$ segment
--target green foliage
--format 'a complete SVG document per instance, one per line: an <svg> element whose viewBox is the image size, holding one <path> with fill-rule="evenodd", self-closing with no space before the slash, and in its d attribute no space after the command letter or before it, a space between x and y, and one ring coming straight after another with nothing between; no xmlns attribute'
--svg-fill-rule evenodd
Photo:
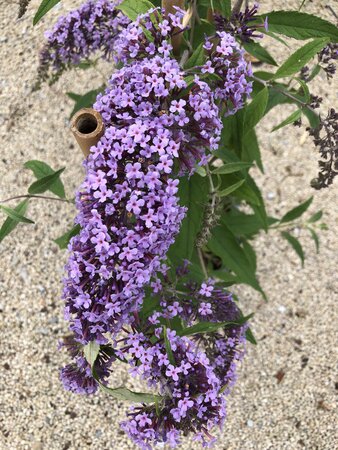
<svg viewBox="0 0 338 450"><path fill-rule="evenodd" d="M274 66L278 66L277 62L274 59L266 49L258 43L253 41L252 42L248 42L243 44L243 46L247 52L258 59L258 60Z"/></svg>
<svg viewBox="0 0 338 450"><path fill-rule="evenodd" d="M80 229L80 225L75 225L74 227L58 238L53 241L58 245L58 246L60 250L66 249L68 246L70 239L78 234L79 234L81 227Z"/></svg>
<svg viewBox="0 0 338 450"><path fill-rule="evenodd" d="M257 125L264 115L267 106L268 98L268 88L263 88L253 99L251 103L245 108L244 117L244 125L243 123L244 134L248 133L252 129Z"/></svg>
<svg viewBox="0 0 338 450"><path fill-rule="evenodd" d="M177 237L174 244L170 248L168 254L169 260L180 265L183 259L191 259L195 244L196 237L201 229L204 215L204 208L207 203L208 199L209 188L207 179L196 174L189 178L185 177L180 180L179 189L179 195L182 206L186 206L188 209L185 218L182 223L180 232Z"/></svg>
<svg viewBox="0 0 338 450"><path fill-rule="evenodd" d="M291 246L295 251L301 260L302 266L304 266L304 263L305 257L303 249L299 241L299 240L289 233L285 231L282 231L281 233L282 237L286 239Z"/></svg>
<svg viewBox="0 0 338 450"><path fill-rule="evenodd" d="M120 4L116 6L116 8L122 11L127 17L133 21L140 15L145 13L149 10L153 8L154 6L150 1L146 0L123 0Z"/></svg>
<svg viewBox="0 0 338 450"><path fill-rule="evenodd" d="M274 75L273 79L283 78L294 74L307 64L309 60L313 58L330 40L327 38L323 38L319 39L316 39L306 44L294 53L282 64Z"/></svg>
<svg viewBox="0 0 338 450"><path fill-rule="evenodd" d="M23 201L11 211L11 216L7 213L8 216L5 221L1 227L0 232L0 242L15 229L19 222L22 222L22 220L18 220L18 217L23 218L26 212L28 204L28 200L27 199ZM31 223L35 223L33 222L31 221ZM26 219L29 220L31 219Z"/></svg>
<svg viewBox="0 0 338 450"><path fill-rule="evenodd" d="M55 172L49 165L42 161L36 160L29 160L24 165L25 168L32 170L36 178L39 180L47 176L55 174ZM58 175L55 179L49 186L48 190L49 190L56 195L61 198L65 198L65 191L64 186Z"/></svg>
<svg viewBox="0 0 338 450"><path fill-rule="evenodd" d="M269 31L293 38L301 40L324 37L330 38L332 42L338 42L338 28L333 24L319 17L308 14L295 11L274 11L264 15L263 18L268 17Z"/></svg>
<svg viewBox="0 0 338 450"><path fill-rule="evenodd" d="M71 117L82 108L87 108L92 107L95 101L98 94L102 92L105 88L105 86L104 85L96 89L92 90L82 95L73 93L74 92L67 92L68 97L72 99L75 103L74 107L70 115L70 117Z"/></svg>
<svg viewBox="0 0 338 450"><path fill-rule="evenodd" d="M16 222L20 222L30 224L34 224L34 221L31 220L26 217L19 212L18 213L18 208L13 209L9 207L3 206L5 205L0 205L0 209L11 219Z"/></svg>
<svg viewBox="0 0 338 450"><path fill-rule="evenodd" d="M243 179L231 185L224 189L219 191L217 194L220 197L224 197L229 195L235 191L241 186L245 183L245 179Z"/></svg>
<svg viewBox="0 0 338 450"><path fill-rule="evenodd" d="M274 127L271 131L273 132L294 122L300 119L302 113L300 109L299 109L295 111L278 125Z"/></svg>
<svg viewBox="0 0 338 450"><path fill-rule="evenodd" d="M204 62L205 56L205 52L203 47L203 43L201 43L192 54L185 64L185 68L188 69L194 67L202 66Z"/></svg>
<svg viewBox="0 0 338 450"><path fill-rule="evenodd" d="M212 174L228 174L240 171L240 170L248 168L252 166L252 164L247 162L243 162L239 162L227 163L217 168L212 171Z"/></svg>
<svg viewBox="0 0 338 450"><path fill-rule="evenodd" d="M124 387L114 388L110 388L100 383L100 389L104 392L118 400L131 402L136 403L154 403L161 400L161 396L157 395L144 393L134 392Z"/></svg>
<svg viewBox="0 0 338 450"><path fill-rule="evenodd" d="M44 193L52 187L54 187L54 191L55 189L55 183L58 179L60 181L59 176L60 178L61 173L66 169L64 168L61 169L51 174L38 179L38 180L31 184L28 189L29 194L33 195L38 194Z"/></svg>
<svg viewBox="0 0 338 450"><path fill-rule="evenodd" d="M33 25L36 25L46 13L50 10L57 4L61 1L59 0L43 0L40 5L33 19Z"/></svg>
<svg viewBox="0 0 338 450"><path fill-rule="evenodd" d="M171 348L170 342L167 336L167 329L164 325L163 330L163 331L165 346L168 358L170 363L175 366L176 364L173 352Z"/></svg>
<svg viewBox="0 0 338 450"><path fill-rule="evenodd" d="M221 328L223 329L235 326L237 325L240 326L247 322L251 318L252 318L254 314L250 314L249 316L243 317L236 321L228 322L200 322L197 324L190 327L186 328L176 334L180 336L189 336L197 334L206 333L211 333L217 331Z"/></svg>
<svg viewBox="0 0 338 450"><path fill-rule="evenodd" d="M100 350L100 345L94 341L92 341L85 345L83 349L85 358L92 368L96 360Z"/></svg>
<svg viewBox="0 0 338 450"><path fill-rule="evenodd" d="M308 209L312 202L314 197L310 197L310 198L301 204L296 207L292 209L288 212L281 218L280 223L283 223L292 221L298 218Z"/></svg>

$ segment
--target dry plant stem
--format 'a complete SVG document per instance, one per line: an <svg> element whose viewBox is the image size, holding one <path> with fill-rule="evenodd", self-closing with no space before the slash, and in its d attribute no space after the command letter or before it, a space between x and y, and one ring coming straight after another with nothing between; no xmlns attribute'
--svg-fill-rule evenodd
<svg viewBox="0 0 338 450"><path fill-rule="evenodd" d="M184 9L185 4L185 0L162 0L162 9L163 7L166 13L166 14L173 13L173 15L176 11L174 6ZM182 38L182 33L178 33L172 37L172 41L173 51L176 56L180 53L180 49ZM174 31L178 31L180 30L176 30Z"/></svg>
<svg viewBox="0 0 338 450"><path fill-rule="evenodd" d="M0 203L6 203L13 200L25 198L34 198L38 199L51 200L64 202L69 203L74 203L72 200L64 199L56 197L52 197L39 195L32 195L28 194L26 195L22 195L11 197L7 199L3 200L0 200Z"/></svg>
<svg viewBox="0 0 338 450"><path fill-rule="evenodd" d="M89 155L91 147L96 145L104 133L104 126L103 121L101 116L98 112L91 108L83 108L74 115L71 122L71 130L85 157Z"/></svg>

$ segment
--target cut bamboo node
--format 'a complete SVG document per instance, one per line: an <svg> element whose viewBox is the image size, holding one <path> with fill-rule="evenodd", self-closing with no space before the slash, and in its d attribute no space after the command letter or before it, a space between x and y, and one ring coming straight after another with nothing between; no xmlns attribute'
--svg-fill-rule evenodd
<svg viewBox="0 0 338 450"><path fill-rule="evenodd" d="M74 115L71 121L71 131L86 158L89 155L91 147L96 145L104 133L104 126L103 121L101 116L98 112L91 108L83 108Z"/></svg>

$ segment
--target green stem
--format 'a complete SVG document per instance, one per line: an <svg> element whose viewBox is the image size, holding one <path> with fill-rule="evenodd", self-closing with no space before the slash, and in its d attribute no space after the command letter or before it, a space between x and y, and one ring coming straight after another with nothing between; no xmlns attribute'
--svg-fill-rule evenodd
<svg viewBox="0 0 338 450"><path fill-rule="evenodd" d="M24 198L33 198L58 201L75 204L73 200L59 198L57 197L53 197L38 195L33 195L27 194L29 195L24 195L14 196L4 200L0 200L0 203L5 203L14 200Z"/></svg>

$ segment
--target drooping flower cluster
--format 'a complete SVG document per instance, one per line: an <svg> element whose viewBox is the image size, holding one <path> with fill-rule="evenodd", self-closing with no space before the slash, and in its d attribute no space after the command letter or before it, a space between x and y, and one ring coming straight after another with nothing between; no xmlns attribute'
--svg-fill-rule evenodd
<svg viewBox="0 0 338 450"><path fill-rule="evenodd" d="M52 30L46 33L47 42L42 51L40 57L40 65L38 71L38 82L40 83L50 78L51 83L55 82L64 71L88 58L98 50L105 59L110 59L114 50L115 41L122 29L126 27L131 21L115 7L122 1L120 0L89 0L78 8L67 15L60 18Z"/></svg>
<svg viewBox="0 0 338 450"><path fill-rule="evenodd" d="M77 206L80 211L77 221L81 226L81 233L72 240L70 249L72 253L68 265L68 277L65 282L66 315L72 317L72 329L80 341L84 343L94 340L104 341L103 334L107 332L115 333L130 320L130 313L137 310L142 302L144 285L149 283L152 276L161 269L161 262L179 229L185 210L177 204L178 180L172 179L175 158L181 160L181 167L191 170L197 162L202 162L207 150L216 148L221 128L211 91L207 84L197 79L195 85L185 94L186 83L177 62L157 56L125 67L113 74L106 92L98 97L95 107L101 114L106 125L106 132L96 147L92 147L90 156L85 165L87 172L86 179L77 197Z"/></svg>
<svg viewBox="0 0 338 450"><path fill-rule="evenodd" d="M234 39L225 33L218 33L218 45L214 49L206 42L208 63L198 69L203 73L188 78L172 55L170 38L183 28L183 10L167 15L163 21L160 9L153 9L125 28L116 42L116 61L125 64L113 74L105 92L99 95L94 107L102 116L106 131L85 162L86 177L75 200L79 211L76 222L81 226L80 234L72 239L69 246L70 254L64 286L65 311L76 343L68 346L75 361L62 370L61 377L66 389L80 393L94 393L98 385L84 356L83 346L93 341L102 346L93 368L100 382L106 383L112 362L117 358L130 362L132 374L142 377L161 393L161 400L154 405L136 407L121 427L145 450L160 441L175 446L182 435L190 431L205 445L213 439L209 432L213 426L222 424L225 417L225 396L235 377L236 360L240 359L244 328L239 321L240 314L230 295L209 282L198 287L190 282L185 285L186 295L172 295L166 285L168 267L164 264L167 251L178 232L186 210L179 205L177 177L184 173L192 173L197 164L205 165L211 152L218 147L222 127L220 109L232 114L243 105L244 98L250 94L251 86L245 78L250 72ZM217 324L206 337L200 332L188 337L180 337L180 329L171 325L182 319L187 327L204 321ZM147 285L160 296L159 308L145 319L140 312ZM115 339L118 335L119 348L112 349L107 345L109 334ZM207 71L217 74L210 83L201 80ZM125 338L121 338L127 327L131 330ZM169 323L167 331L163 326L163 321ZM234 322L227 327L222 322Z"/></svg>
<svg viewBox="0 0 338 450"><path fill-rule="evenodd" d="M225 417L225 398L219 394L221 385L212 368L208 359L203 351L197 349L196 344L190 339L176 336L176 331L167 329L167 338L172 351L172 361L169 360L166 348L161 338L157 344L153 345L150 340L141 334L130 335L128 341L129 352L132 356L133 373L139 375L148 380L150 386L157 386L164 398L158 405L154 405L135 408L129 413L130 419L121 424L122 429L143 449L151 448L151 445L161 442L170 443L172 447L176 446L181 435L191 432L197 434L199 439L204 440L203 432L208 432L213 426L222 424ZM158 336L162 328L157 328L156 332Z"/></svg>
<svg viewBox="0 0 338 450"><path fill-rule="evenodd" d="M240 322L241 315L230 294L217 287L210 281L199 286L191 287L184 296L171 293L163 287L160 294L161 300L159 309L148 318L148 327L144 327L144 333L131 333L125 341L124 352L128 352L132 368L131 374L140 376L148 381L149 386L158 388L163 398L157 405L132 408L129 420L122 423L122 427L142 449L149 449L157 443L166 443L174 447L178 444L181 436L191 432L206 446L215 440L210 433L213 427L223 425L226 413L226 397L235 381L237 361L243 357L246 325ZM164 319L167 324L174 318L182 320L191 325L202 322L216 325L214 331L204 334L196 330L192 337L179 337L174 330L166 329L167 344L165 346L163 330L160 320ZM155 335L158 341L152 344Z"/></svg>
<svg viewBox="0 0 338 450"><path fill-rule="evenodd" d="M240 109L244 106L245 99L251 94L253 84L246 79L252 75L251 67L245 60L244 55L244 51L238 44L235 38L231 34L224 32L216 32L218 39L216 44L207 37L204 47L208 55L208 59L202 69L203 73L217 74L217 78L214 82L216 87L215 92L215 97L220 100L225 108L225 115L235 114Z"/></svg>

